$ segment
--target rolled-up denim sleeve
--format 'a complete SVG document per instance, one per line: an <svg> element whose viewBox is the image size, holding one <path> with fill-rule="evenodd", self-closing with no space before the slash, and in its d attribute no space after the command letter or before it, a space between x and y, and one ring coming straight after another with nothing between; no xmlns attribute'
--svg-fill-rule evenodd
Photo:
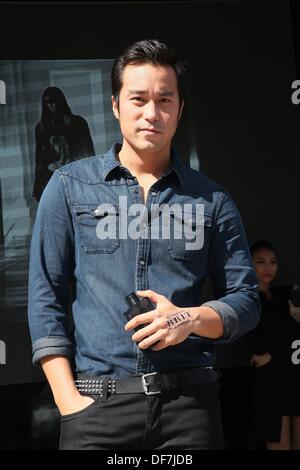
<svg viewBox="0 0 300 470"><path fill-rule="evenodd" d="M210 301L203 304L212 308L217 312L223 321L224 331L223 337L213 342L220 343L231 342L239 338L256 326L260 317L260 304L257 279L252 265L252 261L242 221L238 210L228 193L224 191L220 197L213 228L208 268L214 290L215 300Z"/></svg>
<svg viewBox="0 0 300 470"><path fill-rule="evenodd" d="M30 249L28 300L28 316L33 352L33 364L37 365L42 357L53 355L61 355L71 358L73 354L72 342L68 336L69 325L68 308L70 289L70 281L73 277L74 267L74 236L71 216L69 210L65 183L59 171L55 171L44 191L38 207Z"/></svg>

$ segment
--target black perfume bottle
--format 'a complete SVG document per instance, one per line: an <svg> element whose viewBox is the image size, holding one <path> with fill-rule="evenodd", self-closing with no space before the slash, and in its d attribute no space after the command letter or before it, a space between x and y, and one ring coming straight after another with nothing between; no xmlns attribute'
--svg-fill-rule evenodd
<svg viewBox="0 0 300 470"><path fill-rule="evenodd" d="M149 299L147 298L138 297L135 292L132 292L132 293L125 297L125 299L128 305L129 305L129 309L125 312L125 316L127 317L128 321L133 318L137 315L148 312L155 309L155 307ZM144 326L145 325L141 325L133 329L136 331L143 328ZM158 340L157 342L153 344L150 348L150 349L154 346L160 342Z"/></svg>
<svg viewBox="0 0 300 470"><path fill-rule="evenodd" d="M128 305L129 305L129 309L125 312L125 314L128 320L129 320L135 317L135 316L155 309L155 308L151 301L147 298L138 297L136 293L132 291L132 293L125 297L125 299Z"/></svg>

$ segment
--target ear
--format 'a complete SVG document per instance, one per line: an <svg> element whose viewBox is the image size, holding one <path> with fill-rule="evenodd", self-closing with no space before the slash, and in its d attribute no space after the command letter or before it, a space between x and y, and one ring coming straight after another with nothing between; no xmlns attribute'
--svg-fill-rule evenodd
<svg viewBox="0 0 300 470"><path fill-rule="evenodd" d="M114 115L117 118L115 119L119 119L119 114L118 103L113 95L111 98L112 104L112 108Z"/></svg>
<svg viewBox="0 0 300 470"><path fill-rule="evenodd" d="M184 106L184 100L182 100L182 101L179 112L178 117L178 121L180 120Z"/></svg>

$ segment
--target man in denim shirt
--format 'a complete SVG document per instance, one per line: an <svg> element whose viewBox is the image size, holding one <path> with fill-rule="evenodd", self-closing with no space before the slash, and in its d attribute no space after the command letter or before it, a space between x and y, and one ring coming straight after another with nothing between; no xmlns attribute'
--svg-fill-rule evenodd
<svg viewBox="0 0 300 470"><path fill-rule="evenodd" d="M241 220L236 207L226 191L203 175L184 165L171 149L171 140L176 130L183 107L181 84L184 68L179 58L163 44L155 40L139 41L128 48L115 60L112 72L112 106L123 136L123 143L115 145L107 154L74 162L55 171L43 194L39 206L31 246L29 293L29 317L33 346L33 362L41 364L52 389L56 403L61 413L61 449L222 449L222 437L219 405L216 392L216 373L213 369L215 343L233 341L254 327L259 319L259 301L256 281ZM140 314L129 319L126 297L135 292L140 296L132 301L150 299L151 303ZM207 275L211 277L216 299L201 305L200 296L202 285ZM69 322L70 286L73 286L72 311L74 331L70 333ZM70 365L75 357L75 371Z"/></svg>

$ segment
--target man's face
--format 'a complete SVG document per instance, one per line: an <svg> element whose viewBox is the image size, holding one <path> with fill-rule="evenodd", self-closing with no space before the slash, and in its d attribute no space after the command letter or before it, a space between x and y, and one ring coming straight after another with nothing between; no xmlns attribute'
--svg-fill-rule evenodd
<svg viewBox="0 0 300 470"><path fill-rule="evenodd" d="M179 98L177 80L175 72L171 66L155 66L148 64L141 65L127 65L123 71L123 85L120 91L119 100L119 105L112 96L113 111L116 117L120 122L120 126L123 137L127 144L137 152L159 153L160 152L169 151L171 140L176 130L183 105L179 108Z"/></svg>

